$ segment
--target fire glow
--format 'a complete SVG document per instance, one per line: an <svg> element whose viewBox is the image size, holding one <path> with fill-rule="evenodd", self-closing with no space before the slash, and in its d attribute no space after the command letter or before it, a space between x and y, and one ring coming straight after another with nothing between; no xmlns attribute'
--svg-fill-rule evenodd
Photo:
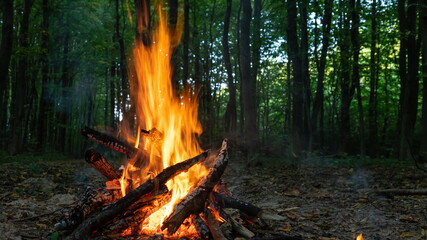
<svg viewBox="0 0 427 240"><path fill-rule="evenodd" d="M133 52L133 66L135 70L130 78L131 96L136 109L138 132L135 142L135 146L149 153L147 166L138 166L132 165L138 160L131 160L123 173L121 184L123 195L159 173L165 168L202 153L196 137L202 133L202 127L198 119L198 107L197 96L193 95L188 88L181 96L173 92L172 81L172 68L170 63L173 49L181 35L180 31L171 31L167 25L167 19L158 7L159 21L156 29L151 32L151 40L148 46L137 40ZM208 170L203 166L199 164L194 166L188 171L177 176L166 183L167 187L172 193L171 201L147 218L141 225L141 234L151 234L161 232L161 226L164 220L173 210L174 205L182 198L204 177L208 174ZM162 138L144 138L143 142L139 142L140 127L161 134ZM133 183L137 182L139 184L129 187L125 181L131 177ZM176 234L182 235L184 230L178 230Z"/></svg>

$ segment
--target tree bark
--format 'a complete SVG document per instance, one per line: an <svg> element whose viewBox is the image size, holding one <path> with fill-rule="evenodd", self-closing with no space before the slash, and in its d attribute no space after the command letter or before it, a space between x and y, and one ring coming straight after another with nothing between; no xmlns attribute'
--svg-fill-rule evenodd
<svg viewBox="0 0 427 240"><path fill-rule="evenodd" d="M402 87L403 95L401 100L401 117L400 136L399 159L403 160L407 160L411 159L411 150L410 146L412 145L414 131L417 113L418 101L419 80L418 79L419 57L419 45L416 38L417 6L417 0L410 0L408 3L406 21L402 23L403 25L406 22L406 31L400 34L408 34L406 43L407 57L407 72L404 76L405 80L400 82L406 85Z"/></svg>
<svg viewBox="0 0 427 240"><path fill-rule="evenodd" d="M243 99L244 123L244 144L246 148L248 154L251 154L255 149L258 139L258 135L256 123L255 88L256 86L252 76L251 60L250 47L250 34L251 14L252 10L250 0L241 0L241 3L243 11L241 22L240 45L240 63L242 94Z"/></svg>
<svg viewBox="0 0 427 240"><path fill-rule="evenodd" d="M370 80L369 87L370 85L369 104L368 112L369 118L369 147L368 152L371 157L375 157L378 152L378 138L377 111L378 99L377 95L378 83L378 69L376 60L378 55L377 44L378 29L377 28L377 4L376 0L373 0L371 5L371 41L370 64Z"/></svg>
<svg viewBox="0 0 427 240"><path fill-rule="evenodd" d="M47 138L46 137L47 133L46 133L48 126L47 126L49 119L50 104L48 99L49 95L48 82L49 84L49 58L48 60L49 52L49 0L42 0L42 21L41 42L41 46L42 52L40 62L41 60L41 74L42 82L41 91L40 95L41 97L39 105L38 128L37 143L39 149L43 150L46 145Z"/></svg>
<svg viewBox="0 0 427 240"><path fill-rule="evenodd" d="M422 43L422 71L423 75L422 80L423 80L422 103L422 124L420 152L420 156L427 162L427 4L425 3L420 6L420 23Z"/></svg>
<svg viewBox="0 0 427 240"><path fill-rule="evenodd" d="M230 19L232 7L232 0L227 0L226 5L227 3L226 11L224 19L224 26L222 40L223 50L223 54L225 67L227 74L227 80L229 92L229 97L226 109L225 116L225 130L227 134L233 134L237 129L237 117L236 90L236 86L233 77L229 48L229 40L228 36L229 32Z"/></svg>
<svg viewBox="0 0 427 240"><path fill-rule="evenodd" d="M312 118L312 130L313 134L317 135L317 130L319 125L320 131L320 136L323 131L323 126L320 122L318 126L318 120L319 116L323 110L324 94L324 83L326 63L326 59L329 46L330 38L332 15L333 0L326 0L324 8L324 14L322 22L322 46L320 58L318 66L318 70L316 92L314 101L313 105ZM319 139L324 139L321 135ZM315 139L312 140L315 141Z"/></svg>
<svg viewBox="0 0 427 240"><path fill-rule="evenodd" d="M20 56L18 62L18 70L16 80L14 84L12 95L12 107L11 118L10 118L12 134L11 137L12 138L9 147L9 151L12 155L22 153L24 149L24 140L25 136L24 129L25 129L24 122L24 106L26 102L26 96L28 88L29 77L28 76L28 58L25 56ZM19 46L24 49L28 48L29 44L28 32L29 28L29 19L32 6L34 0L25 0L23 4L24 5L23 12L22 21L20 26L19 41Z"/></svg>
<svg viewBox="0 0 427 240"><path fill-rule="evenodd" d="M354 85L357 91L356 96L358 105L359 117L359 140L360 148L359 150L362 158L366 153L365 146L365 131L364 114L361 93L360 81L359 64L360 43L359 40L359 24L360 20L359 18L360 0L351 0L350 4L352 19L351 38L353 55L352 70L352 85Z"/></svg>
<svg viewBox="0 0 427 240"><path fill-rule="evenodd" d="M13 35L14 13L13 4L13 0L5 0L2 4L2 30L0 48L0 110L0 126L4 126L0 132L0 137L3 137L3 135L6 135L7 109L7 96L6 92L7 86L10 61L12 55L13 43L14 33ZM4 148L3 143L0 143L0 148Z"/></svg>
<svg viewBox="0 0 427 240"><path fill-rule="evenodd" d="M303 116L304 102L304 84L302 68L302 61L300 53L300 46L298 42L297 27L297 9L295 1L288 1L287 5L288 17L287 34L289 57L292 63L293 79L292 104L292 149L294 154L298 155L302 152L303 148L303 137L304 125L303 127L304 120Z"/></svg>

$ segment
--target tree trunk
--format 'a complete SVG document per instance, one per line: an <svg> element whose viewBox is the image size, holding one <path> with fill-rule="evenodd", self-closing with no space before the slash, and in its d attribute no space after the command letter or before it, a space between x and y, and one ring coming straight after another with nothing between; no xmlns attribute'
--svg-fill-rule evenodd
<svg viewBox="0 0 427 240"><path fill-rule="evenodd" d="M251 7L250 0L241 0L241 3L243 11L241 22L240 45L240 64L242 93L244 114L244 144L247 149L247 153L251 154L255 149L257 142L258 138L258 134L256 126L256 118L255 95L255 83L252 77L251 60L250 47L250 32L251 14L252 10Z"/></svg>
<svg viewBox="0 0 427 240"><path fill-rule="evenodd" d="M418 79L419 57L419 46L416 39L417 5L417 0L410 0L407 7L406 30L403 34L408 33L407 40L407 72L406 76L400 76L405 78L404 83L401 79L405 86L402 87L403 95L401 100L401 117L400 136L399 159L403 160L407 160L411 158L411 149L412 141L416 119L417 114L419 82ZM400 61L406 60L404 59Z"/></svg>
<svg viewBox="0 0 427 240"><path fill-rule="evenodd" d="M225 130L228 135L234 135L237 127L236 90L236 86L233 79L232 69L229 50L228 36L229 30L230 19L232 7L232 0L227 0L227 6L225 15L224 20L224 26L222 40L224 61L227 74L227 78L229 93L229 98L226 109L225 116Z"/></svg>
<svg viewBox="0 0 427 240"><path fill-rule="evenodd" d="M288 1L287 12L288 10L288 23L287 30L289 58L292 63L293 76L292 107L292 134L293 154L299 155L303 149L302 143L303 133L303 124L304 120L303 117L304 95L304 83L302 73L302 62L300 52L299 53L300 48L298 43L297 28L297 10L295 1Z"/></svg>
<svg viewBox="0 0 427 240"><path fill-rule="evenodd" d="M376 0L373 0L371 10L371 42L370 65L370 82L369 109L368 113L369 117L369 155L372 157L376 157L378 150L378 137L377 114L377 109L378 99L377 95L378 81L378 70L376 60L378 52L377 47L377 37L378 33L377 26L377 19Z"/></svg>
<svg viewBox="0 0 427 240"><path fill-rule="evenodd" d="M18 62L18 70L17 75L12 94L12 109L10 123L11 121L11 128L12 132L11 139L9 147L9 151L12 155L22 153L24 149L24 139L25 135L24 130L25 129L24 122L24 106L26 102L26 96L28 88L28 60L26 56L20 56ZM28 48L29 44L28 34L29 26L29 19L32 6L34 0L25 0L24 3L23 13L19 36L19 46L24 49Z"/></svg>
<svg viewBox="0 0 427 240"><path fill-rule="evenodd" d="M318 118L320 113L323 108L324 96L324 83L326 63L327 52L329 47L331 26L332 14L333 0L326 0L325 3L323 20L322 21L322 47L321 54L318 66L318 70L316 91L315 98L313 106L312 118L311 126L313 134L317 134L318 122ZM323 132L323 125L319 122L320 132ZM322 139L322 137L319 138Z"/></svg>
<svg viewBox="0 0 427 240"><path fill-rule="evenodd" d="M12 54L13 40L14 34L13 36L14 13L13 4L13 0L4 0L2 6L2 30L0 48L0 126L3 126L2 130L0 130L0 136L1 138L6 135L7 109L7 96L6 92L8 79L8 75L11 56ZM2 150L4 142L2 138L2 142L0 145L0 149Z"/></svg>
<svg viewBox="0 0 427 240"><path fill-rule="evenodd" d="M183 47L183 84L184 88L186 91L190 91L190 86L188 82L189 78L189 45L190 37L189 10L190 12L189 0L184 0L184 26Z"/></svg>
<svg viewBox="0 0 427 240"><path fill-rule="evenodd" d="M41 96L39 107L38 126L38 132L37 139L38 149L43 150L46 145L47 136L46 132L48 128L50 105L49 98L48 100L49 92L48 86L49 80L49 58L48 60L49 47L49 0L42 0L42 22L41 41L41 45L42 53L40 61L41 61L41 73L42 83L40 96Z"/></svg>
<svg viewBox="0 0 427 240"><path fill-rule="evenodd" d="M355 89L355 85L351 81L350 76L351 70L350 72L351 46L351 41L350 37L351 33L350 29L349 22L350 17L345 5L345 1L341 1L340 3L342 11L340 18L341 31L342 31L341 39L338 44L340 51L341 74L340 79L341 93L340 120L340 133L341 137L340 146L340 151L350 152L350 107L352 99Z"/></svg>
<svg viewBox="0 0 427 240"><path fill-rule="evenodd" d="M364 114L361 95L359 64L360 43L359 40L359 18L360 0L350 0L351 7L352 23L351 36L353 56L352 77L352 85L354 85L357 91L357 95L356 96L358 104L359 118L359 133L360 141L359 139L360 149L360 154L362 158L365 154L366 150L365 149L365 133Z"/></svg>
<svg viewBox="0 0 427 240"><path fill-rule="evenodd" d="M422 94L423 98L422 107L422 132L421 137L420 156L427 162L427 4L420 5L420 23L422 43L422 68L423 78L422 76L423 84L423 90Z"/></svg>

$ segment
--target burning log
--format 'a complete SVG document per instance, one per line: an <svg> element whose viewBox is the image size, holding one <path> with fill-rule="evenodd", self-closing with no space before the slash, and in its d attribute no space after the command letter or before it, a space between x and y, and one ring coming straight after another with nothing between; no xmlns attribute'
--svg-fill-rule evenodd
<svg viewBox="0 0 427 240"><path fill-rule="evenodd" d="M205 240L212 239L212 234L211 236L210 230L207 224L204 219L200 216L202 214L196 214L198 215L193 215L193 221L195 224L196 229L200 237Z"/></svg>
<svg viewBox="0 0 427 240"><path fill-rule="evenodd" d="M101 212L88 218L77 227L66 239L87 239L91 232L97 228L102 226L106 223L113 219L118 215L124 213L128 207L129 207L133 204L144 195L150 193L159 186L163 185L171 178L184 171L188 170L192 166L197 163L205 159L208 153L209 152L203 152L203 153L195 157L179 163L175 165L169 167L165 169L153 179L151 179L146 182L130 192L127 195L113 203L107 207Z"/></svg>
<svg viewBox="0 0 427 240"><path fill-rule="evenodd" d="M81 131L82 135L86 137L88 139L96 142L127 155L128 158L131 158L140 150L132 146L125 142L114 137L100 132L95 130L88 127L84 127Z"/></svg>
<svg viewBox="0 0 427 240"><path fill-rule="evenodd" d="M166 204L171 200L171 193L166 191L156 196L149 200L144 201L140 201L136 203L127 210L128 214L125 214L115 221L113 220L111 224L106 225L103 229L105 229L104 234L108 235L116 233L120 233L129 228L136 228L140 225L143 220L158 210Z"/></svg>
<svg viewBox="0 0 427 240"><path fill-rule="evenodd" d="M117 179L121 177L121 174L111 166L103 156L99 153L92 149L86 151L85 158L86 162L96 169L108 179L111 180Z"/></svg>
<svg viewBox="0 0 427 240"><path fill-rule="evenodd" d="M118 198L118 193L113 191L109 191L105 189L97 190L91 189L93 188L88 187L85 192L84 197L79 203L71 212L68 217L63 219L54 225L56 231L60 230L73 229L86 219L90 214L100 207L104 205L112 202Z"/></svg>
<svg viewBox="0 0 427 240"><path fill-rule="evenodd" d="M225 240L229 239L223 234L223 231L220 226L218 222L215 218L211 212L207 207L204 212L204 214L206 221L214 240Z"/></svg>
<svg viewBox="0 0 427 240"><path fill-rule="evenodd" d="M228 162L227 145L227 140L225 139L222 144L222 146L216 158L216 161L214 167L210 169L208 176L201 182L198 187L193 190L179 203L175 207L171 215L166 218L161 228L163 230L167 228L169 234L174 234L184 220L192 214L196 214L201 212L205 206L205 202L211 192L220 179L225 169Z"/></svg>

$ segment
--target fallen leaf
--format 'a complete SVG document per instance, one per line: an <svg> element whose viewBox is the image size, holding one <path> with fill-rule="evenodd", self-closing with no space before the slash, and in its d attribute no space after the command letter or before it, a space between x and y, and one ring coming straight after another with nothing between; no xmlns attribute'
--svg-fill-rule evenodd
<svg viewBox="0 0 427 240"><path fill-rule="evenodd" d="M416 234L409 232L404 232L400 234L400 238L406 238L418 236Z"/></svg>

